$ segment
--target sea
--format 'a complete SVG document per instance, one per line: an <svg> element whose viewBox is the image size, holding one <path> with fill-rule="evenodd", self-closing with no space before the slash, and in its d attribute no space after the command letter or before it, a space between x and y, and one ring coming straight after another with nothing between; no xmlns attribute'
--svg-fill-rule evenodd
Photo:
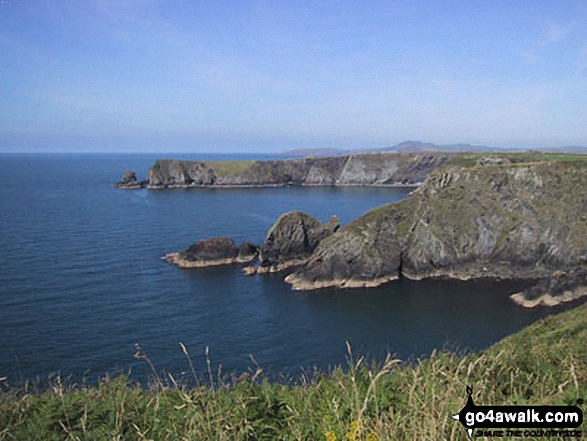
<svg viewBox="0 0 587 441"><path fill-rule="evenodd" d="M307 292L293 291L280 275L244 275L240 266L182 270L161 259L166 253L183 250L199 239L222 236L260 244L281 213L300 209L326 222L335 213L344 225L376 206L405 199L411 188L316 188L121 190L111 186L128 169L145 178L154 160L165 157L188 159L270 159L264 155L149 154L1 154L0 159L0 380L12 385L49 380L59 376L75 383L94 383L103 377L123 374L144 385L155 376L191 381L191 361L198 376L236 376L261 369L268 379L300 378L318 370L324 372L363 356L376 362L389 353L407 362L430 355L434 350L479 351L546 315L560 311L561 307L525 309L510 302L509 295L518 291L524 282L408 280L395 281L373 289L325 289Z"/></svg>

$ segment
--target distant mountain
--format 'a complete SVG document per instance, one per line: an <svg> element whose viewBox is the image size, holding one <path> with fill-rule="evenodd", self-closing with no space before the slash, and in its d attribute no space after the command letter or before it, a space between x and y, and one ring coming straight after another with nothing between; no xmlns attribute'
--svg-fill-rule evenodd
<svg viewBox="0 0 587 441"><path fill-rule="evenodd" d="M288 156L303 157L311 156L324 157L332 157L352 154L356 151L347 150L332 148L318 148L314 149L310 148L305 148L303 149L298 149L290 150L282 152L282 155ZM365 151L362 153L366 153Z"/></svg>
<svg viewBox="0 0 587 441"><path fill-rule="evenodd" d="M405 141L392 146L373 149L359 149L313 148L289 150L281 153L286 156L303 157L313 156L320 157L327 157L360 154L388 152L407 153L440 152L469 152L492 151L530 150L527 148L505 147L495 147L479 145L474 145L463 143L459 144L439 145L433 143L416 141ZM582 153L587 154L587 147L575 146L565 146L563 147L550 147L534 148L531 150L566 153Z"/></svg>

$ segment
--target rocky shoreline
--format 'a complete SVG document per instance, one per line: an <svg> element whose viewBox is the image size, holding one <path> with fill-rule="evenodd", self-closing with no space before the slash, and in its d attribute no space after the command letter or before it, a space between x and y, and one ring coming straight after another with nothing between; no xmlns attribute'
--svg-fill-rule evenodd
<svg viewBox="0 0 587 441"><path fill-rule="evenodd" d="M269 188L295 186L319 187L334 186L414 187L420 185L433 169L449 161L454 155L445 153L407 154L389 153L341 156L326 158L316 158L312 157L301 159L262 161L191 161L166 159L158 160L149 170L147 180L139 180L134 172L127 171L114 186L121 189L176 189L199 188Z"/></svg>
<svg viewBox="0 0 587 441"><path fill-rule="evenodd" d="M550 306L577 299L587 294L587 161L581 157L565 161L536 161L534 157L514 156L510 158L493 157L447 164L432 171L421 186L403 201L376 208L343 228L336 218L324 224L304 213L294 212L283 215L270 230L264 243L245 269L246 274L284 272L285 281L297 290L310 290L328 287L345 288L374 287L402 277L417 280L431 278L469 280L486 278L508 280L523 279L536 281L532 287L511 297L513 302L525 307L543 305Z"/></svg>

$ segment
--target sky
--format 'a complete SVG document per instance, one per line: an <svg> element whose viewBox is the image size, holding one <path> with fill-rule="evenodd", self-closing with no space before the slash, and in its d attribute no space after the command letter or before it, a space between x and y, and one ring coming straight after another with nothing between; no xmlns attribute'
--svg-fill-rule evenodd
<svg viewBox="0 0 587 441"><path fill-rule="evenodd" d="M0 0L0 152L248 152L271 153L297 148L378 148L409 140L441 144L464 143L493 146L531 148L576 145L587 146L587 1L564 0L362 1L332 0L227 1L172 0Z"/></svg>

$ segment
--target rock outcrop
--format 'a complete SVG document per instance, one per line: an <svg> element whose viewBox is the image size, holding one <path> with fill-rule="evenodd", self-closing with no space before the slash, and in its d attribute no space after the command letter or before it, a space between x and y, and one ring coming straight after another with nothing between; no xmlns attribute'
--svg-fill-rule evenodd
<svg viewBox="0 0 587 441"><path fill-rule="evenodd" d="M340 228L340 223L337 217L333 216L328 223L323 223L309 215L299 211L282 214L277 221L269 231L262 248L245 241L239 248L233 239L226 237L214 238L197 241L183 252L177 253L170 253L164 256L167 261L182 268L193 268L240 263L250 263L245 269L246 274L277 272L297 266L305 264L312 253L321 242Z"/></svg>
<svg viewBox="0 0 587 441"><path fill-rule="evenodd" d="M248 272L256 272L261 273L281 271L288 268L305 264L312 253L321 242L340 228L340 223L337 217L333 216L328 223L323 223L308 214L298 211L282 214L269 231L266 239L259 253L259 264L255 271L249 268Z"/></svg>
<svg viewBox="0 0 587 441"><path fill-rule="evenodd" d="M575 300L587 295L587 271L584 267L567 272L561 271L555 271L551 277L540 279L536 285L522 292L511 295L513 301L525 307L531 308L539 305L550 306L554 306L571 301Z"/></svg>
<svg viewBox="0 0 587 441"><path fill-rule="evenodd" d="M436 277L467 279L486 277L501 278L550 279L555 271L570 271L584 266L587 254L587 161L571 162L535 162L483 161L483 165L450 165L434 171L420 188L404 201L375 209L324 240L316 249L304 267L288 276L286 280L299 290L331 286L346 287L375 285L401 276L417 279ZM574 295L581 293L582 279L575 277Z"/></svg>
<svg viewBox="0 0 587 441"><path fill-rule="evenodd" d="M143 180L139 181L137 178L136 173L132 171L126 171L121 178L115 185L115 187L123 189L139 189L147 187L148 182Z"/></svg>
<svg viewBox="0 0 587 441"><path fill-rule="evenodd" d="M179 253L171 253L166 255L165 260L182 268L196 268L237 263L248 263L256 258L258 247L246 242L238 247L233 239L224 237L201 240L196 242L184 251Z"/></svg>
<svg viewBox="0 0 587 441"><path fill-rule="evenodd" d="M434 168L447 162L453 156L449 154L427 153L425 154L373 154L353 155L324 158L310 158L291 160L257 161L209 161L159 160L150 168L147 188L156 189L177 188L220 187L240 187L313 186L378 186L419 185Z"/></svg>
<svg viewBox="0 0 587 441"><path fill-rule="evenodd" d="M244 268L249 274L293 270L285 279L296 289L313 289L325 287L369 287L402 277L413 279L434 278L451 278L465 280L478 278L525 279L537 281L530 289L512 296L513 300L522 306L553 305L587 296L587 158L531 153L523 154L461 156L439 167L438 159L413 156L393 173L389 164L361 166L350 158L329 158L329 167L314 171L311 181L303 170L307 164L295 163L288 176L289 182L331 182L332 175L345 176L345 182L388 182L381 177L390 172L397 179L405 172L408 180L434 169L420 186L406 200L376 208L343 228L335 217L325 224L304 213L293 212L282 215L271 229L258 255L258 264ZM254 261L258 250L252 245L243 245L240 252L232 240L224 238L219 242L199 241L183 253L168 255L168 260L184 267L201 266L215 262ZM272 163L254 163L256 167L266 167L267 176L274 176L276 183L284 175L274 171ZM248 168L240 176L246 176Z"/></svg>

